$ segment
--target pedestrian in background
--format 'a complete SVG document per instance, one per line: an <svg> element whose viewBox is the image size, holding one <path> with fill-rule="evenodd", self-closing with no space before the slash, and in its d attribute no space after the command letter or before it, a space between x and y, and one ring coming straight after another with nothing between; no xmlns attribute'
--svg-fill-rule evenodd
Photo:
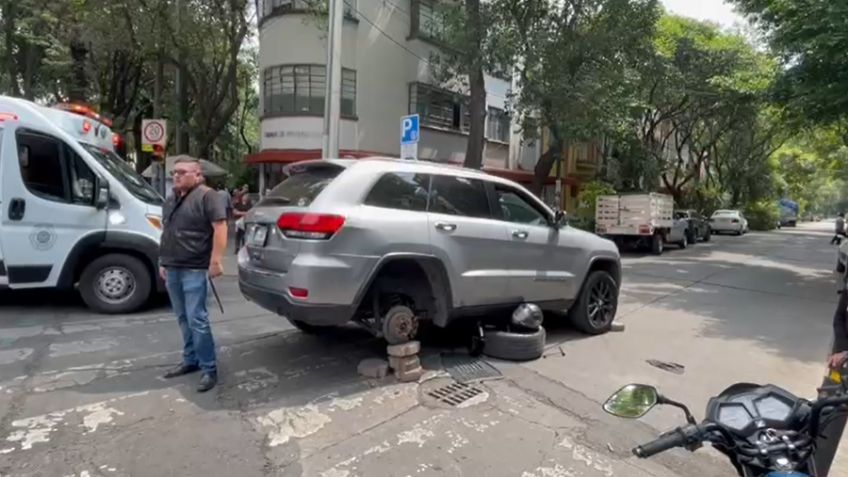
<svg viewBox="0 0 848 477"><path fill-rule="evenodd" d="M163 207L163 228L160 249L160 275L165 282L168 292L183 338L183 358L182 363L166 373L164 378L172 378L200 371L202 376L197 387L197 392L206 392L217 384L217 367L214 340L206 307L208 287L208 281L223 274L223 256L227 243L227 204L224 196L204 185L200 164L197 160L181 159L176 162L172 171L174 192L166 201Z"/></svg>
<svg viewBox="0 0 848 477"><path fill-rule="evenodd" d="M840 212L835 222L835 234L830 243L832 245L836 244L836 245L840 244L843 237L846 237L844 213Z"/></svg>
<svg viewBox="0 0 848 477"><path fill-rule="evenodd" d="M240 192L235 200L233 213L236 220L236 238L235 242L234 253L238 254L239 249L244 245L245 233L245 226L244 219L248 212L252 208L253 204L247 193Z"/></svg>

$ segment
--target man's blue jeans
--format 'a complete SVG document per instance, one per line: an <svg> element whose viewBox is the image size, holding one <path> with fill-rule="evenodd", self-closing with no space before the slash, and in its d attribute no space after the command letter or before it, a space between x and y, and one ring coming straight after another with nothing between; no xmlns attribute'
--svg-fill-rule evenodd
<svg viewBox="0 0 848 477"><path fill-rule="evenodd" d="M182 334L184 344L183 351L183 363L188 366L199 366L202 372L216 376L217 371L214 339L210 326L206 304L208 286L207 282L208 270L168 268L166 284L173 310L177 317Z"/></svg>

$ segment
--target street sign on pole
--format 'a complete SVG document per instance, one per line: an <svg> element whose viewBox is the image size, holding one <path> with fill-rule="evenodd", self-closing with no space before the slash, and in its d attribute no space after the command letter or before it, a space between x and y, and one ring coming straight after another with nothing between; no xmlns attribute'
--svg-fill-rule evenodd
<svg viewBox="0 0 848 477"><path fill-rule="evenodd" d="M401 148L401 159L408 160L418 160L418 144L420 136L420 118L418 114L413 115L403 116L401 119L400 142Z"/></svg>
<svg viewBox="0 0 848 477"><path fill-rule="evenodd" d="M160 119L146 119L142 121L142 151L154 153L163 153L167 142L167 121Z"/></svg>

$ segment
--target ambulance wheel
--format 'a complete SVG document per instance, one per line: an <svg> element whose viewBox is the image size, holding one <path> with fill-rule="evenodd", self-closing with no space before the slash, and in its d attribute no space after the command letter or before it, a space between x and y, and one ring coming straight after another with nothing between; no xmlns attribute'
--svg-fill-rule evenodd
<svg viewBox="0 0 848 477"><path fill-rule="evenodd" d="M108 254L94 260L85 268L80 277L79 284L79 290L83 300L89 308L101 313L110 314L128 313L136 310L146 303L151 293L153 281L149 270L140 260L130 255L118 254Z"/></svg>

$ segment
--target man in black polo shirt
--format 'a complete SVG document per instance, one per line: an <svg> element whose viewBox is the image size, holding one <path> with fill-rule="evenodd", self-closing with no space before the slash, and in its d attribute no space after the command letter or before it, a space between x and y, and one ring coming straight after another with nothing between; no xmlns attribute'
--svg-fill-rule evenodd
<svg viewBox="0 0 848 477"><path fill-rule="evenodd" d="M199 161L188 159L178 159L171 172L175 191L166 201L163 207L163 229L160 250L160 274L165 281L174 312L177 316L184 343L183 352L183 362L164 375L166 379L201 371L202 376L197 388L197 392L205 392L213 388L217 382L217 371L214 341L206 308L208 280L220 276L223 272L222 261L227 242L227 205L221 194L204 185L201 167Z"/></svg>

